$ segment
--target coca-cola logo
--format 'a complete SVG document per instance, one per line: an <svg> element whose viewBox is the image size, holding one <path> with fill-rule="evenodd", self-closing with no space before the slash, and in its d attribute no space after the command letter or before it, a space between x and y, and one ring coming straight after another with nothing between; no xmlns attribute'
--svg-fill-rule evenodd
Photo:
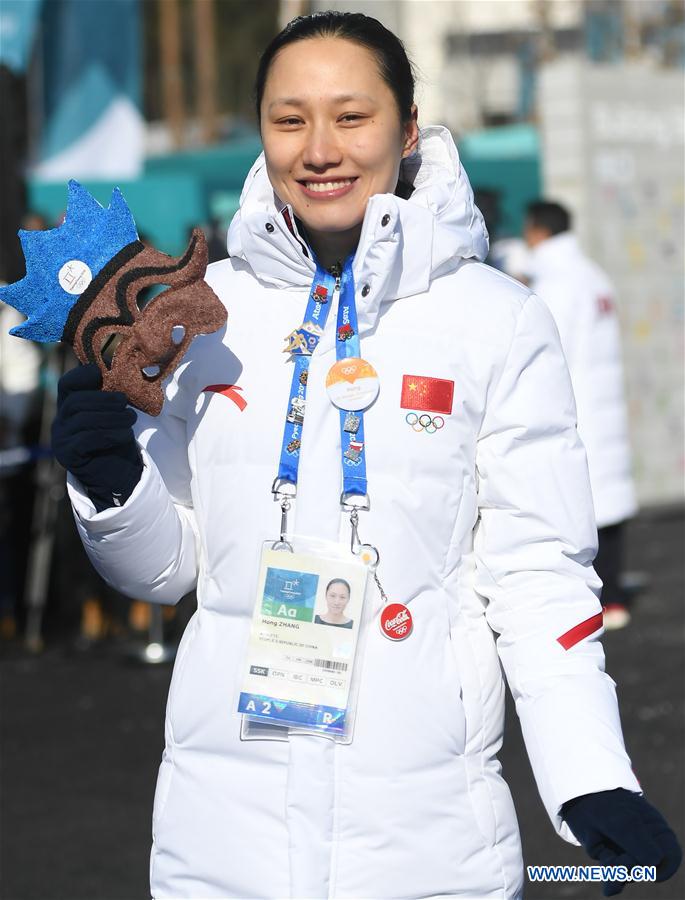
<svg viewBox="0 0 685 900"><path fill-rule="evenodd" d="M413 623L411 613L407 607L402 604L394 603L385 607L381 614L380 624L383 634L388 638L392 640L401 640L409 636L413 627Z"/></svg>
<svg viewBox="0 0 685 900"><path fill-rule="evenodd" d="M390 620L386 621L384 626L386 630L397 630L399 626L403 625L409 618L409 614L407 610L403 609L399 614Z"/></svg>

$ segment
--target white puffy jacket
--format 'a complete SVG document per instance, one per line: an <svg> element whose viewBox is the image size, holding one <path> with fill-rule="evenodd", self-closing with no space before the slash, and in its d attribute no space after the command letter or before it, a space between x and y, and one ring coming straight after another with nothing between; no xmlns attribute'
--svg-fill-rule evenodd
<svg viewBox="0 0 685 900"><path fill-rule="evenodd" d="M620 522L632 516L637 508L631 472L630 449L622 370L620 332L613 287L606 274L583 253L575 235L566 232L547 239L532 250L528 263L531 287L548 305L557 325L570 373L576 401L578 430L586 450L597 525L603 527Z"/></svg>
<svg viewBox="0 0 685 900"><path fill-rule="evenodd" d="M139 440L144 449L144 476L124 506L97 513L73 479L70 488L80 535L95 566L118 590L153 602L172 603L196 585L198 608L179 647L168 703L164 754L155 799L151 879L154 898L320 898L519 897L522 889L521 851L514 808L496 756L502 739L504 700L502 665L512 689L539 790L554 825L567 840L574 840L558 815L561 804L579 794L618 787L639 791L622 742L613 681L603 672L599 584L591 566L596 542L584 450L576 434L573 395L554 323L545 305L521 285L476 261L486 251L486 234L451 138L443 128L424 130L419 154L404 170L416 188L410 200L377 194L368 205L354 267L362 353L378 369L382 392L364 417L371 510L361 516L362 537L380 546L382 582L390 598L411 605L413 634L400 644L385 640L378 627L369 630L353 742L345 746L317 736L291 735L289 740L241 741L236 690L253 608L261 542L278 534L281 512L272 497L291 377L282 339L301 323L315 268L276 205L261 158L251 170L228 238L232 258L212 266L206 277L228 308L227 333L197 338L167 389L165 407L158 420L139 416ZM349 522L340 512L340 418L325 396L324 377L335 359L333 314L311 360L294 532L349 542ZM399 403L403 373L454 381L453 409L442 429L431 434L412 430ZM204 388L218 383L238 385L244 405Z"/></svg>

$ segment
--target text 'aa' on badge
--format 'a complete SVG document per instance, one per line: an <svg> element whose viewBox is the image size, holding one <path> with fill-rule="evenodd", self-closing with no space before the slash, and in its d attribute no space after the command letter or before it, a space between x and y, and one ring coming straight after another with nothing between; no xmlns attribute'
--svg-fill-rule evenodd
<svg viewBox="0 0 685 900"><path fill-rule="evenodd" d="M408 607L399 603L390 603L382 609L380 616L380 624L381 630L385 637L394 641L398 641L403 640L409 636L413 628L413 622L411 613Z"/></svg>
<svg viewBox="0 0 685 900"><path fill-rule="evenodd" d="M361 411L371 405L378 395L380 386L377 373L371 364L361 358L351 357L336 362L329 371L326 380L326 388L330 399L338 408L349 411Z"/></svg>

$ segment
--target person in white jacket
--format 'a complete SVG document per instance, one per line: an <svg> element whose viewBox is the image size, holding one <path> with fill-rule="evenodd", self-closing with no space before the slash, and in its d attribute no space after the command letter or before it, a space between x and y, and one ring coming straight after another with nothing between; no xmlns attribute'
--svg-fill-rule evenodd
<svg viewBox="0 0 685 900"><path fill-rule="evenodd" d="M558 203L541 200L528 205L524 233L530 252L527 266L531 288L548 306L555 320L570 373L576 402L579 433L586 449L600 547L594 565L603 583L601 596L605 628L620 628L629 623L628 597L621 583L625 523L638 511L631 471L630 448L621 356L621 343L614 288L605 272L584 253L572 228L570 212Z"/></svg>
<svg viewBox="0 0 685 900"><path fill-rule="evenodd" d="M126 594L169 605L196 588L198 607L179 647L169 696L165 747L155 798L150 886L154 898L326 898L521 897L524 879L515 811L497 759L503 727L505 669L541 796L557 832L602 860L654 864L658 878L669 877L680 861L677 841L659 814L645 800L624 749L613 682L604 670L599 582L592 568L596 537L584 450L576 432L571 384L552 317L543 302L519 284L482 264L488 239L451 136L440 126L418 130L411 69L400 41L375 20L360 14L328 13L295 19L265 50L256 87L264 151L248 175L228 240L230 258L211 266L206 277L229 311L226 331L196 339L166 389L165 407L158 419L139 414L135 428L142 463L134 486L116 485L116 452L134 445L124 418L93 466L74 451L100 395L86 367L64 377L54 447L70 469L69 488L79 532L97 570ZM291 425L304 423L287 453L298 453L297 495L289 512L291 532L350 548L350 516L341 507L341 449L366 453L369 507L358 512L358 527L380 550L379 588L372 579L354 728L348 744L293 727L245 731L236 705L253 614L261 544L279 533L282 511L270 493L283 443L285 412ZM363 411L364 437L353 445L325 388L341 342L356 339L377 373L381 391ZM312 294L342 311L351 296L359 320L303 329L301 340L319 339L306 371L306 408L292 403L293 360L281 348L299 327ZM402 611L379 627L387 597ZM346 641L347 631L316 627L319 632ZM100 476L121 505L104 501Z"/></svg>

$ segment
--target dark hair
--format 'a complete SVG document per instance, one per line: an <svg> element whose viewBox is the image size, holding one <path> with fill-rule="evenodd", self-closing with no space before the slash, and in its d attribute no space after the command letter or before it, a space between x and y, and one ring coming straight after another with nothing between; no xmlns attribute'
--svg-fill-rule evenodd
<svg viewBox="0 0 685 900"><path fill-rule="evenodd" d="M526 218L529 224L540 227L548 231L553 236L570 230L572 225L572 219L568 210L558 203L539 200L528 205L526 212Z"/></svg>
<svg viewBox="0 0 685 900"><path fill-rule="evenodd" d="M411 117L411 110L414 100L414 73L402 41L376 19L361 13L327 11L294 18L270 43L264 50L260 59L255 85L255 94L257 117L259 122L261 103L270 66L278 52L287 45L306 39L320 37L337 37L353 41L371 51L375 56L381 76L394 95L402 123L407 122Z"/></svg>
<svg viewBox="0 0 685 900"><path fill-rule="evenodd" d="M326 587L325 593L327 594L330 587L335 584L341 584L346 587L348 592L348 596L351 596L351 588L349 584L345 579L339 578L335 578L330 581Z"/></svg>

